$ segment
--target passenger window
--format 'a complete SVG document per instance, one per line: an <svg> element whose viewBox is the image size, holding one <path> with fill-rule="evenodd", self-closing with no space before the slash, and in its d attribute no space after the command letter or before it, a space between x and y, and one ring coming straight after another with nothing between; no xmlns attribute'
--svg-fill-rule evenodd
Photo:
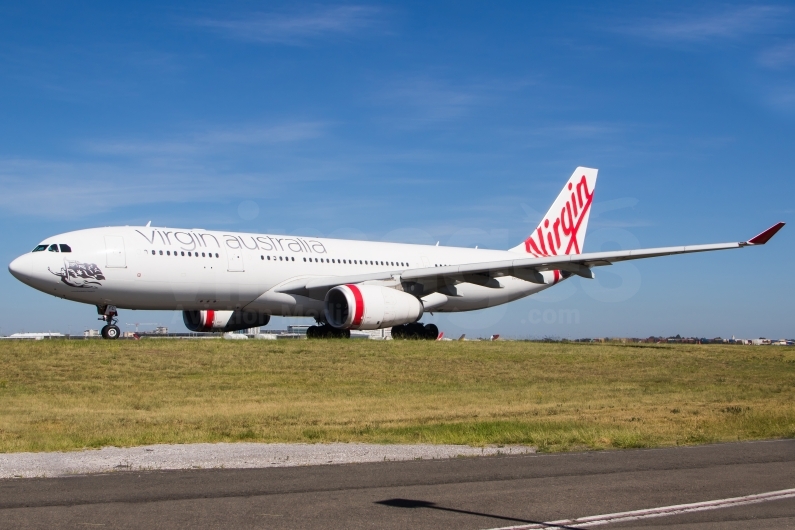
<svg viewBox="0 0 795 530"><path fill-rule="evenodd" d="M61 253L66 252L71 252L71 249L69 245L63 244L61 244L59 245Z"/></svg>
<svg viewBox="0 0 795 530"><path fill-rule="evenodd" d="M58 252L58 246L55 244L53 244L49 246L48 250L51 252Z"/></svg>
<svg viewBox="0 0 795 530"><path fill-rule="evenodd" d="M185 252L183 251L179 253L182 255L180 256L185 256Z"/></svg>
<svg viewBox="0 0 795 530"><path fill-rule="evenodd" d="M47 245L39 245L35 247L32 252L38 252L43 251L47 249Z"/></svg>
<svg viewBox="0 0 795 530"><path fill-rule="evenodd" d="M295 261L295 258L293 257L291 257L291 261Z"/></svg>
<svg viewBox="0 0 795 530"><path fill-rule="evenodd" d="M159 252L159 255L163 256L161 255L163 255L163 251L161 249Z"/></svg>
<svg viewBox="0 0 795 530"><path fill-rule="evenodd" d="M166 251L167 255L171 256L169 255L171 255L170 251Z"/></svg>
<svg viewBox="0 0 795 530"><path fill-rule="evenodd" d="M282 256L280 256L279 259L281 262L283 260Z"/></svg>
<svg viewBox="0 0 795 530"><path fill-rule="evenodd" d="M156 251L154 250L152 250L151 253L152 255L156 255Z"/></svg>
<svg viewBox="0 0 795 530"><path fill-rule="evenodd" d="M303 261L306 262L306 258L304 256Z"/></svg>
<svg viewBox="0 0 795 530"><path fill-rule="evenodd" d="M202 256L203 257L205 257L205 253L203 251Z"/></svg>
<svg viewBox="0 0 795 530"><path fill-rule="evenodd" d="M218 253L216 253L215 256L217 259L219 257Z"/></svg>

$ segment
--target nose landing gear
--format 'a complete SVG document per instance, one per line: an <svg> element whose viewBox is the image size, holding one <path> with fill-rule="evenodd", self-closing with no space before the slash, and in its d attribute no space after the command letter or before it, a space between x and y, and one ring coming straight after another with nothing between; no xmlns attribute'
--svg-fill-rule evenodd
<svg viewBox="0 0 795 530"><path fill-rule="evenodd" d="M118 315L116 306L109 305L107 306L97 306L97 312L101 315L98 320L104 321L107 323L101 330L101 335L103 339L113 340L118 339L121 333L119 328L116 324Z"/></svg>

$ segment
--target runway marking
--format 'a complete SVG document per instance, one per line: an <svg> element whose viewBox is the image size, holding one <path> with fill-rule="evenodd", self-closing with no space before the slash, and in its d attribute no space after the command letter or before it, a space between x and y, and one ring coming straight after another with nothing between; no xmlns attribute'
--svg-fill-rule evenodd
<svg viewBox="0 0 795 530"><path fill-rule="evenodd" d="M654 508L592 516L541 523L494 528L488 530L529 530L563 528L581 528L660 517L725 508L759 503L795 497L795 488L739 497Z"/></svg>

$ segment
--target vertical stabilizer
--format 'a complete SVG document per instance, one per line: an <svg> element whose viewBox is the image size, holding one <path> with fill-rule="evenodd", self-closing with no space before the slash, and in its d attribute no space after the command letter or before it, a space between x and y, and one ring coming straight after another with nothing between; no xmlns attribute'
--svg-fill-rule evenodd
<svg viewBox="0 0 795 530"><path fill-rule="evenodd" d="M509 250L516 252L528 253L536 257L559 255L578 254L582 252L598 171L597 169L578 167L572 175L534 232L521 244Z"/></svg>

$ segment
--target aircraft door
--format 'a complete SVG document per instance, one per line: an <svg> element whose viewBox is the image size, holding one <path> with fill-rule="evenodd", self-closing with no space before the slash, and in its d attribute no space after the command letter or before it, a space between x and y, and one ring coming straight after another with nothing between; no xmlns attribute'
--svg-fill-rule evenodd
<svg viewBox="0 0 795 530"><path fill-rule="evenodd" d="M106 249L106 268L126 268L126 258L123 236L106 236L104 237Z"/></svg>
<svg viewBox="0 0 795 530"><path fill-rule="evenodd" d="M232 249L228 248L226 249L228 261L228 271L233 272L243 272L244 270L242 249Z"/></svg>

